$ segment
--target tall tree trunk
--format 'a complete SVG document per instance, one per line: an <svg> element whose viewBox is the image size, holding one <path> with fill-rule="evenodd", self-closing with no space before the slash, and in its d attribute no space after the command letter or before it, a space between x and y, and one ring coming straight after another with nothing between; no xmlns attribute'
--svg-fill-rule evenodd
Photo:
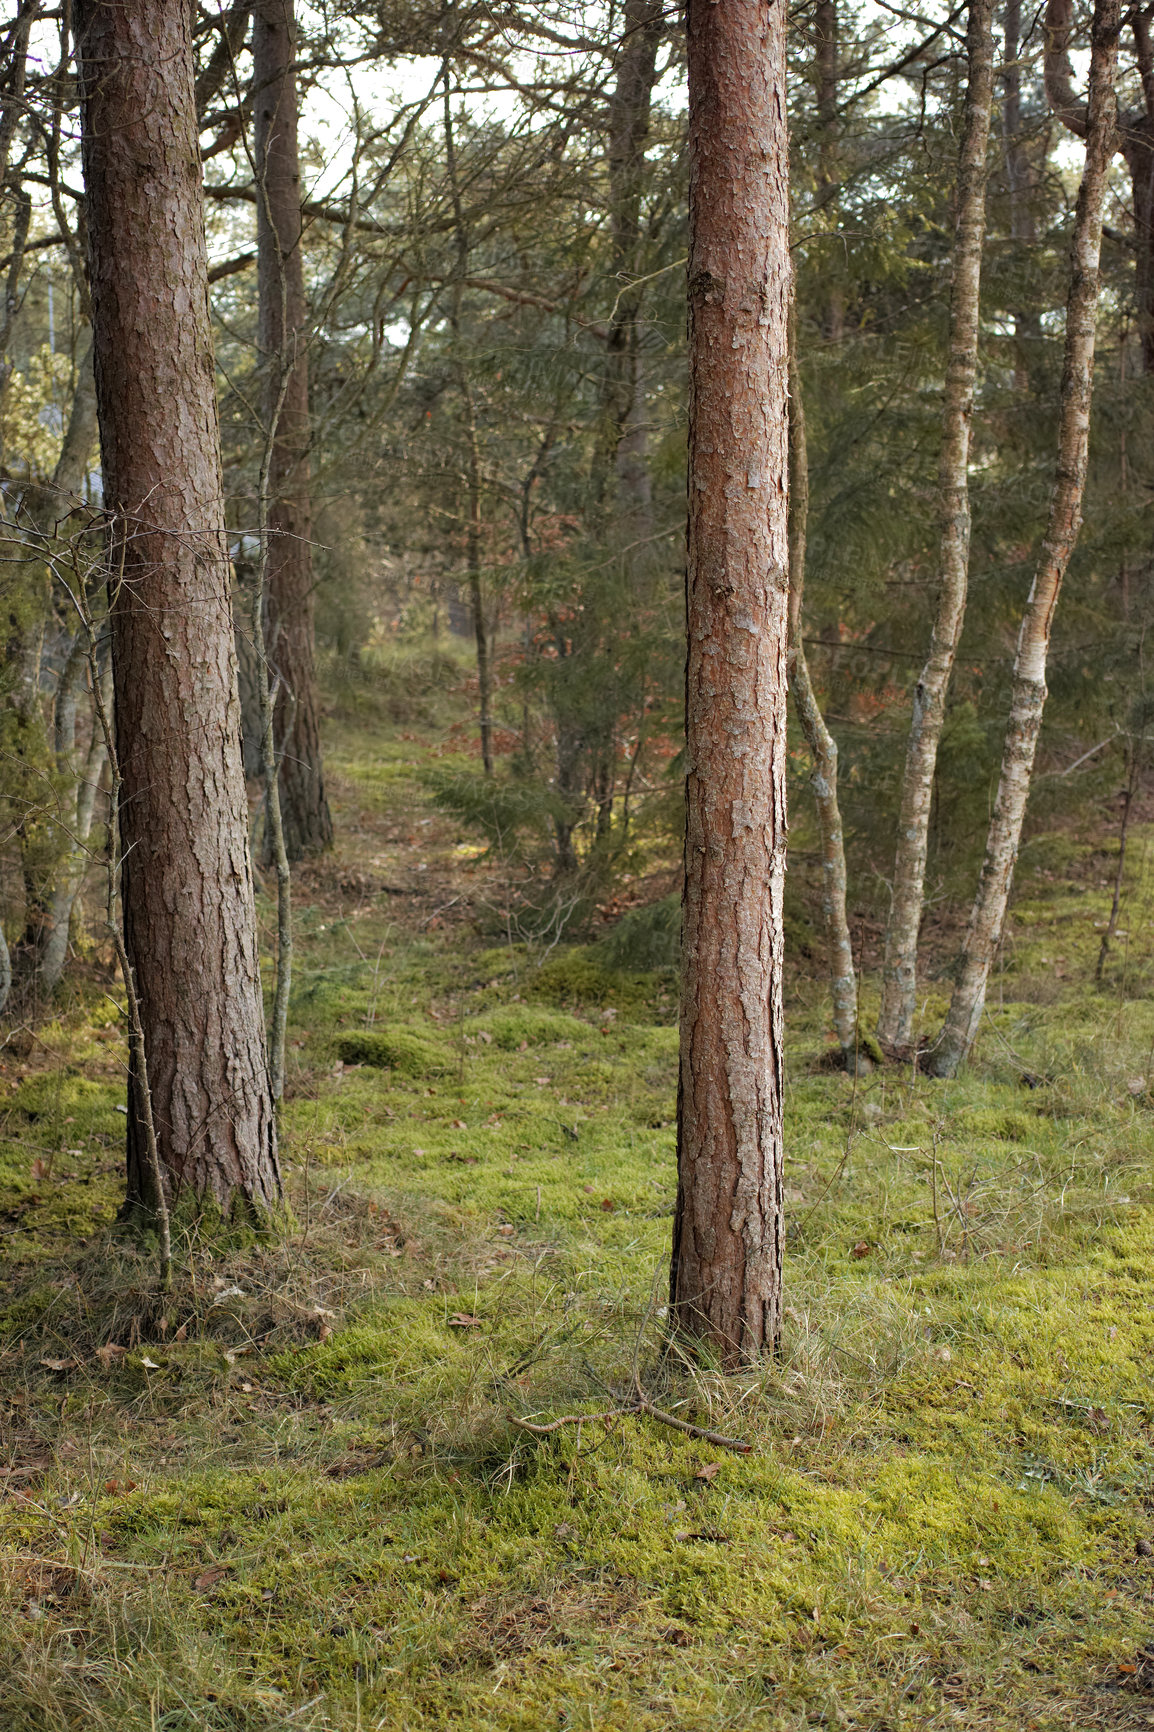
<svg viewBox="0 0 1154 1732"><path fill-rule="evenodd" d="M120 745L124 936L139 998L159 1154L170 1186L260 1213L281 1198L275 1119L266 1066L263 1011L239 737L239 719L193 81L190 10L169 0L79 0L76 17L96 381L106 510L110 525L110 608L117 735ZM127 1208L148 1204L144 1095L135 1073L129 1078Z"/></svg>
<svg viewBox="0 0 1154 1732"><path fill-rule="evenodd" d="M853 1070L859 1063L857 983L846 905L847 877L842 824L838 794L838 748L826 724L812 684L804 648L802 617L805 579L809 493L808 456L804 403L796 350L795 321L791 315L789 367L789 680L795 708L813 764L810 780L817 809L822 876L822 903L835 1031L845 1068Z"/></svg>
<svg viewBox="0 0 1154 1732"><path fill-rule="evenodd" d="M103 738L94 714L91 742L82 765L77 764L75 736L80 702L88 674L88 642L85 627L78 626L58 682L54 706L54 755L64 803L63 824L67 839L66 852L41 907L40 919L22 958L33 992L49 998L61 981L67 958L72 910L85 874L96 790L105 762ZM29 515L45 546L51 541L55 525L79 504L97 436L97 409L90 343L80 360L69 418L51 484L29 501Z"/></svg>
<svg viewBox="0 0 1154 1732"><path fill-rule="evenodd" d="M837 228L841 169L838 146L839 24L837 0L817 0L814 10L814 39L818 136L815 208L823 213L832 231ZM840 342L844 333L845 297L841 283L834 282L827 287L822 332L830 343Z"/></svg>
<svg viewBox="0 0 1154 1732"><path fill-rule="evenodd" d="M615 475L624 505L636 512L648 508L650 497L643 422L637 416L640 367L638 324L644 288L635 281L640 274L641 211L645 177L645 157L659 43L666 28L661 0L625 0L615 83L609 106L609 273L614 296L606 337L606 362L601 391L600 431L594 456L593 497L600 502Z"/></svg>
<svg viewBox="0 0 1154 1732"><path fill-rule="evenodd" d="M1112 148L1123 155L1130 179L1135 231L1135 301L1144 373L1154 373L1154 60L1148 15L1137 7L1127 16L1134 38L1143 106L1119 112L1115 98L1116 132ZM1069 49L1073 26L1073 0L1047 0L1045 15L1044 79L1047 98L1054 114L1077 138L1087 138L1089 119L1088 105L1075 94Z"/></svg>
<svg viewBox="0 0 1154 1732"><path fill-rule="evenodd" d="M967 35L968 81L959 157L948 363L938 484L938 511L941 530L938 599L928 658L916 687L902 788L890 908L887 928L878 1039L884 1048L899 1055L910 1047L916 1003L918 938L923 911L929 825L938 749L945 718L946 698L964 618L967 594L970 541L968 474L972 415L978 352L981 267L984 233L987 152L994 78L993 0L971 0Z"/></svg>
<svg viewBox="0 0 1154 1732"><path fill-rule="evenodd" d="M1022 136L1021 93L1021 0L1006 0L1003 15L1004 47L1002 121L1003 143L1008 194L1011 238L1022 247L1032 247L1036 242L1036 228L1032 203L1032 176L1029 159ZM1023 394L1030 389L1030 361L1037 350L1042 335L1039 315L1030 309L1015 312L1015 334L1018 353L1015 366L1015 384Z"/></svg>
<svg viewBox="0 0 1154 1732"><path fill-rule="evenodd" d="M466 445L466 568L473 618L479 689L479 731L484 775L492 775L491 665L482 579L481 471L475 400L469 375L460 351L463 286L468 270L470 239L460 194L451 103L450 67L446 59L443 81L443 116L447 170L454 217L457 258L450 320L458 387L463 408Z"/></svg>
<svg viewBox="0 0 1154 1732"><path fill-rule="evenodd" d="M281 686L274 722L285 845L290 861L328 850L334 837L325 786L315 666L309 451L308 323L303 274L297 87L295 70L296 28L292 0L263 0L253 11L254 134L257 195L259 342L264 370L263 415L266 428L275 427L269 482L269 529L267 553L267 655ZM265 836L266 864L273 864L271 840Z"/></svg>
<svg viewBox="0 0 1154 1732"><path fill-rule="evenodd" d="M965 941L960 975L929 1067L935 1075L952 1076L972 1048L983 1011L988 975L1001 940L1045 702L1048 645L1062 581L1079 532L1087 463L1103 213L1114 134L1114 75L1119 27L1119 0L1094 0L1085 162L1075 215L1066 323L1056 479L1040 559L1020 630L1000 779L979 886Z"/></svg>
<svg viewBox="0 0 1154 1732"><path fill-rule="evenodd" d="M788 157L785 85L785 9L755 0L688 0L690 222L686 733L688 766L678 1132L678 1189L671 1262L671 1318L682 1336L707 1343L730 1368L775 1349L781 1327L783 1234L782 995L788 592L787 497L787 330L790 289Z"/></svg>

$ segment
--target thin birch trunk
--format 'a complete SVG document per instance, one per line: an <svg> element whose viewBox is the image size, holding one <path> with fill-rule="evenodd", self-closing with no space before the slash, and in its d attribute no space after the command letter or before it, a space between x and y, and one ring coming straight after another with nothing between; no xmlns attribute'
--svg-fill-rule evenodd
<svg viewBox="0 0 1154 1732"><path fill-rule="evenodd" d="M887 1051L902 1055L910 1048L916 1004L918 938L922 918L930 820L937 755L945 718L946 698L965 615L970 545L968 470L979 333L981 265L984 235L988 143L994 80L993 0L971 0L967 34L968 82L960 147L948 362L938 483L940 529L939 592L929 654L915 689L900 808L890 910L887 926L878 1040Z"/></svg>
<svg viewBox="0 0 1154 1732"><path fill-rule="evenodd" d="M814 791L818 820L822 877L822 911L826 937L834 1025L845 1068L853 1070L859 1062L857 984L846 906L847 878L842 825L838 795L838 747L827 727L813 688L804 649L802 621L806 558L809 484L806 424L800 374L797 363L795 325L791 319L790 343L789 616L788 668L791 695L813 763L810 784Z"/></svg>
<svg viewBox="0 0 1154 1732"><path fill-rule="evenodd" d="M1094 0L1085 162L1075 216L1067 310L1056 479L1041 555L1020 630L1000 779L981 877L965 941L961 971L929 1067L933 1074L951 1077L971 1051L984 1008L987 979L1001 940L1045 703L1047 653L1059 592L1079 532L1088 453L1103 211L1115 131L1114 73L1119 29L1120 0Z"/></svg>

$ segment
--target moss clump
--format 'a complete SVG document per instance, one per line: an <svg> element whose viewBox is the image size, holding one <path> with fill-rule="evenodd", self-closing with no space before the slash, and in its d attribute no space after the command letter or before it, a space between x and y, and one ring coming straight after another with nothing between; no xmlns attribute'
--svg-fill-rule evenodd
<svg viewBox="0 0 1154 1732"><path fill-rule="evenodd" d="M517 1006L486 1016L477 1026L491 1036L493 1044L505 1051L519 1050L523 1047L539 1047L589 1039L592 1032L588 1024L572 1016L526 1006Z"/></svg>
<svg viewBox="0 0 1154 1732"><path fill-rule="evenodd" d="M672 992L674 982L673 971L650 973L627 972L608 967L598 957L594 947L574 947L564 953L554 956L526 978L525 992L533 998L557 1005L585 1005L614 1008L639 1020L653 1014L655 995Z"/></svg>
<svg viewBox="0 0 1154 1732"><path fill-rule="evenodd" d="M393 1028L387 1031L365 1030L342 1034L337 1041L338 1055L344 1063L394 1070L412 1078L444 1077L453 1070L453 1059L445 1049L428 1038L405 1029Z"/></svg>

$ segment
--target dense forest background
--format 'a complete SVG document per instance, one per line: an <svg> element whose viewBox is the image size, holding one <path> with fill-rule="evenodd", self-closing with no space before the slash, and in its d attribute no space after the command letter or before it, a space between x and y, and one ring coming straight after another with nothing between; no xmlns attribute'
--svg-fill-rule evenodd
<svg viewBox="0 0 1154 1732"><path fill-rule="evenodd" d="M381 688L400 646L478 645L477 727L458 727L435 774L438 800L518 865L525 933L558 920L575 933L655 844L676 855L680 808L685 196L683 64L678 30L655 7L600 19L448 13L303 18L299 43L316 637L328 691ZM791 37L797 344L808 431L811 509L803 638L819 698L839 745L853 915L863 960L873 961L885 912L911 697L929 641L937 565L937 478L964 61L958 22L842 8L800 14ZM944 946L972 891L1001 750L1015 636L1050 493L1077 148L1042 91L1043 26L1003 19L983 266L980 376L973 418L971 595L941 747L929 845L930 926ZM1056 626L1031 825L1083 809L1113 826L1143 734L1149 448L1145 236L1122 159L1115 160L1106 230L1085 522ZM22 103L10 105L4 433L5 497L14 526L51 480L89 363L67 49L38 23ZM219 20L201 21L208 222L230 526L240 581L256 545L261 446L249 58L243 31L226 59ZM74 627L42 564L10 555L4 921L19 969L69 845L52 813L63 768L49 714ZM793 750L791 917L801 941L814 841L804 741ZM1141 106L1139 64L1122 54L1120 100ZM100 498L91 420L83 494ZM253 721L246 768L260 774Z"/></svg>

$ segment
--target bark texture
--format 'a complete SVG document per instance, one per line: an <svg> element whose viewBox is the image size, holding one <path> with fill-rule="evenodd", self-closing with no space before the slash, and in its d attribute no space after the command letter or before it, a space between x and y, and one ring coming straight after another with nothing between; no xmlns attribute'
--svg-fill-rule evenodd
<svg viewBox="0 0 1154 1732"><path fill-rule="evenodd" d="M945 718L947 693L963 625L967 598L971 525L968 480L971 427L978 354L981 267L985 224L986 165L994 81L993 0L971 0L967 34L968 80L959 153L948 356L938 488L940 535L938 599L928 657L916 686L903 779L890 909L887 926L878 1040L886 1050L905 1053L911 1044L916 1003L918 940L924 904L924 885L937 754Z"/></svg>
<svg viewBox="0 0 1154 1732"><path fill-rule="evenodd" d="M808 456L804 404L792 327L789 364L789 641L788 662L790 691L813 765L810 781L817 809L822 875L822 912L825 927L834 1027L846 1069L855 1069L859 1063L857 983L847 911L847 874L838 790L838 748L826 724L812 684L805 653L802 626L809 498Z"/></svg>
<svg viewBox="0 0 1154 1732"><path fill-rule="evenodd" d="M262 1210L280 1199L275 1120L268 1081L244 786L219 447L188 9L166 0L82 0L76 15L96 379L106 508L110 524L110 612L121 791L123 933L139 999L159 1152L169 1186ZM143 1092L134 1073L129 1088L128 1205L149 1199Z"/></svg>
<svg viewBox="0 0 1154 1732"><path fill-rule="evenodd" d="M266 430L274 433L269 477L269 518L267 552L267 653L273 676L281 682L274 723L285 847L292 862L329 849L334 835L326 796L316 687L309 458L308 314L304 291L297 91L295 67L296 29L292 0L265 0L253 10L254 141L257 179L259 338L264 373L263 414ZM273 864L271 839L265 838L266 863Z"/></svg>
<svg viewBox="0 0 1154 1732"><path fill-rule="evenodd" d="M1011 703L997 795L979 885L966 936L961 971L929 1067L935 1075L952 1076L972 1048L983 1011L989 971L999 947L1026 808L1046 695L1046 663L1053 620L1065 572L1079 532L1088 453L1102 221L1115 126L1114 74L1119 30L1119 0L1095 0L1086 135L1086 158L1076 207L1067 308L1056 480L1038 566L1021 625L1015 661Z"/></svg>
<svg viewBox="0 0 1154 1732"><path fill-rule="evenodd" d="M787 533L787 330L790 281L784 8L752 0L688 0L690 210L687 615L687 811L678 1133L679 1179L671 1264L671 1318L682 1336L705 1343L730 1368L774 1349L780 1335L782 1246L782 911L786 834L785 796L788 560Z"/></svg>
<svg viewBox="0 0 1154 1732"><path fill-rule="evenodd" d="M1130 180L1135 234L1135 299L1144 373L1154 373L1154 49L1151 42L1149 13L1136 7L1126 17L1133 33L1142 97L1141 105L1119 110L1115 98L1116 129L1113 146L1124 158ZM1069 52L1073 21L1073 0L1048 0L1045 13L1044 79L1047 98L1055 115L1076 137L1087 138L1090 108L1075 92Z"/></svg>

